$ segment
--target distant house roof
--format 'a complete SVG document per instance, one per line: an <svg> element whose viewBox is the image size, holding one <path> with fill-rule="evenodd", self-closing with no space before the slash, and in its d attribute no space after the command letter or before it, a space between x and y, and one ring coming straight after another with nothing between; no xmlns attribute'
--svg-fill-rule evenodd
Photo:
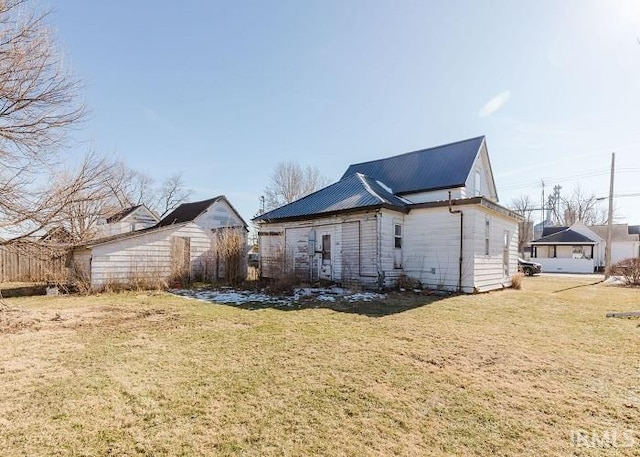
<svg viewBox="0 0 640 457"><path fill-rule="evenodd" d="M544 237L565 230L569 228L568 226L546 226L543 228L542 237Z"/></svg>
<svg viewBox="0 0 640 457"><path fill-rule="evenodd" d="M357 173L361 173L371 178L386 183L395 195L458 187L463 187L485 138L481 136L457 142L407 153L387 158L350 165L342 179Z"/></svg>
<svg viewBox="0 0 640 457"><path fill-rule="evenodd" d="M631 233L631 227L626 224L612 224L612 241L638 241L638 234ZM589 226L588 228L605 240L607 239L607 225L597 225L593 226Z"/></svg>
<svg viewBox="0 0 640 457"><path fill-rule="evenodd" d="M70 232L65 228L61 226L57 226L50 229L43 235L39 239L39 241L47 242L68 243L72 242L73 238Z"/></svg>
<svg viewBox="0 0 640 457"><path fill-rule="evenodd" d="M134 212L136 210L144 205L140 204L140 205L131 206L131 207L124 208L107 218L106 221L108 223L113 223L118 222L125 218L127 216Z"/></svg>
<svg viewBox="0 0 640 457"><path fill-rule="evenodd" d="M203 213L214 203L218 201L223 200L231 207L245 227L248 225L226 198L222 195L211 199L189 203L184 203L180 205L161 220L154 226L130 232L109 236L94 240L89 241L77 246L85 246L89 247L121 239L139 236L147 233L185 224L191 222Z"/></svg>
<svg viewBox="0 0 640 457"><path fill-rule="evenodd" d="M555 244L560 243L591 244L596 244L596 241L569 228L564 227L564 229L542 237L531 242L533 244Z"/></svg>
<svg viewBox="0 0 640 457"><path fill-rule="evenodd" d="M360 173L355 173L344 177L337 182L300 199L276 209L255 217L254 220L272 221L314 215L328 214L359 209L385 207L402 211L406 211L407 202L389 192L385 185L371 178Z"/></svg>
<svg viewBox="0 0 640 457"><path fill-rule="evenodd" d="M221 196L219 196L206 200L189 203L183 203L173 210L167 215L161 219L159 223L154 227L162 227L175 224L187 222L191 222L204 212L210 205L225 197Z"/></svg>

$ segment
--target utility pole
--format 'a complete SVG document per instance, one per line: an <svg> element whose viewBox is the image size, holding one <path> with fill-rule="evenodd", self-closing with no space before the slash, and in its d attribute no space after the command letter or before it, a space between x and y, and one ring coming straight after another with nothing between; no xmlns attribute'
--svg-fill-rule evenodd
<svg viewBox="0 0 640 457"><path fill-rule="evenodd" d="M608 279L611 275L611 255L613 210L614 186L615 155L615 153L612 153L611 160L611 172L610 181L609 202L607 226L607 237L605 251L605 279Z"/></svg>

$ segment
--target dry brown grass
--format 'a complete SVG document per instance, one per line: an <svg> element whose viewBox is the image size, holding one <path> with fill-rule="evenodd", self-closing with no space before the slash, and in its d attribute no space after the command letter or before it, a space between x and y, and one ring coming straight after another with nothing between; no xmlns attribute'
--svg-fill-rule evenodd
<svg viewBox="0 0 640 457"><path fill-rule="evenodd" d="M605 312L640 310L640 295L636 289L598 285L581 287L588 279L526 277L524 290L507 290L486 294L447 298L405 311L378 317L326 309L279 310L266 308L251 310L181 299L163 293L9 299L11 310L0 313L0 447L3 455L584 455L601 455L604 449L572 446L573 431L633 433L638 440L633 448L607 448L607 455L631 455L640 451L640 330L637 320L605 319Z"/></svg>

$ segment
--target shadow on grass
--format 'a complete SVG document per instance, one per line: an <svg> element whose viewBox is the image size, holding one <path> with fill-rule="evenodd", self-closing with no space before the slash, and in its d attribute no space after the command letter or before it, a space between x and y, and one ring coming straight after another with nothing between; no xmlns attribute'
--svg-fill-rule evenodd
<svg viewBox="0 0 640 457"><path fill-rule="evenodd" d="M558 293L571 290L580 288L593 286L604 282L604 280L600 280L592 283L582 284L565 288L553 291L551 292L554 293Z"/></svg>
<svg viewBox="0 0 640 457"><path fill-rule="evenodd" d="M396 314L429 305L441 300L451 297L451 295L427 295L392 293L385 299L366 301L350 301L338 298L334 301L327 301L308 298L287 303L263 302L249 302L237 304L231 303L223 303L225 305L252 311L266 309L275 309L281 311L296 311L310 309L328 309L336 312L357 314L369 317L382 317Z"/></svg>

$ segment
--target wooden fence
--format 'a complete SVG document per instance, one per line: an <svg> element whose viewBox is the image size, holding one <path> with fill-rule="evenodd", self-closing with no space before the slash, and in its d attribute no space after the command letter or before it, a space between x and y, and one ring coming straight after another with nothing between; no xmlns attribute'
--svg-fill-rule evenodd
<svg viewBox="0 0 640 457"><path fill-rule="evenodd" d="M0 245L0 282L63 282L67 275L66 262L67 249L63 247L46 247L38 244L26 243Z"/></svg>

